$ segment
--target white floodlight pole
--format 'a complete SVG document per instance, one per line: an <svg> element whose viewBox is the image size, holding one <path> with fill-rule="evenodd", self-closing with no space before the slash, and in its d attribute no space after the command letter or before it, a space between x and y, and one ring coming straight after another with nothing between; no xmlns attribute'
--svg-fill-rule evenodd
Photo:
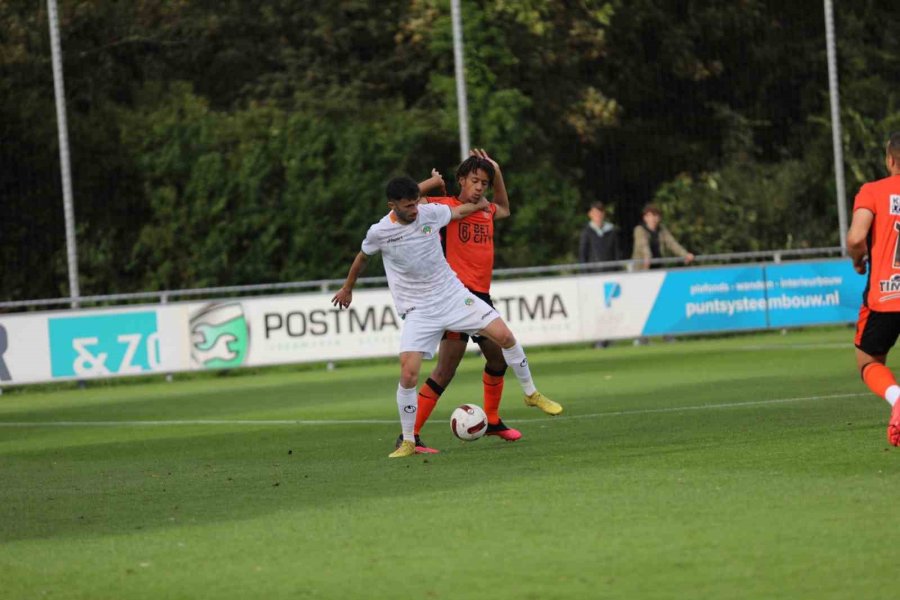
<svg viewBox="0 0 900 600"><path fill-rule="evenodd" d="M459 128L461 160L466 160L470 148L468 122L468 114L464 63L462 30L460 0L451 0L451 8L456 85Z"/></svg>
<svg viewBox="0 0 900 600"><path fill-rule="evenodd" d="M846 254L846 241L848 226L842 142L842 133L840 115L840 104L836 58L833 10L832 0L824 0L829 88L835 176L838 210L840 241L842 254Z"/></svg>
<svg viewBox="0 0 900 600"><path fill-rule="evenodd" d="M80 295L77 256L77 248L75 232L73 199L65 99L57 5L56 0L47 0L49 25L51 41L52 61L58 129L60 160L64 207L70 296L73 308L77 308Z"/></svg>

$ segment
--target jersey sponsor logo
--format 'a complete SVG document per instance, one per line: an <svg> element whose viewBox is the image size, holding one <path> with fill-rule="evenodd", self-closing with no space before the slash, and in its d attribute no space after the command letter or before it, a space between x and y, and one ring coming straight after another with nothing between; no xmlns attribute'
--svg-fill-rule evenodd
<svg viewBox="0 0 900 600"><path fill-rule="evenodd" d="M204 307L192 316L190 320L191 344L191 357L195 363L205 368L231 368L243 364L249 354L250 336L249 327L241 305L237 303L217 304L213 303Z"/></svg>
<svg viewBox="0 0 900 600"><path fill-rule="evenodd" d="M400 241L404 239L405 235L400 235L391 237L386 240L386 243L392 243Z"/></svg>
<svg viewBox="0 0 900 600"><path fill-rule="evenodd" d="M621 285L617 282L606 282L604 285L604 303L606 308L611 308L613 301L621 296Z"/></svg>
<svg viewBox="0 0 900 600"><path fill-rule="evenodd" d="M882 294L888 294L881 296L877 301L881 303L891 301L900 298L900 274L892 275L888 280L879 280L879 289Z"/></svg>
<svg viewBox="0 0 900 600"><path fill-rule="evenodd" d="M159 336L157 326L157 316L155 310L129 313L57 318L50 318L48 324L51 353L51 373L53 377L90 376L117 374L129 374L153 371L159 367Z"/></svg>
<svg viewBox="0 0 900 600"><path fill-rule="evenodd" d="M900 195L894 194L889 195L890 207L890 214L895 215L900 215Z"/></svg>
<svg viewBox="0 0 900 600"><path fill-rule="evenodd" d="M4 326L0 324L0 381L10 381L12 378L3 358L3 355L8 351L8 339L7 332Z"/></svg>
<svg viewBox="0 0 900 600"><path fill-rule="evenodd" d="M463 243L471 242L475 244L487 244L492 241L492 237L490 227L485 224L471 223L461 222L458 228L458 239Z"/></svg>
<svg viewBox="0 0 900 600"><path fill-rule="evenodd" d="M879 285L880 291L884 293L887 292L900 292L900 275L893 275L890 279L884 280L880 280Z"/></svg>

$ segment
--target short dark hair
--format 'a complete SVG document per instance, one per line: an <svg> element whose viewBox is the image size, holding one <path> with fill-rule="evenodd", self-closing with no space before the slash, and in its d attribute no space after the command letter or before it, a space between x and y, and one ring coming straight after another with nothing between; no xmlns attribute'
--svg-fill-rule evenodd
<svg viewBox="0 0 900 600"><path fill-rule="evenodd" d="M642 216L646 214L651 213L661 217L661 212L659 208L654 204L651 203L644 206L642 210Z"/></svg>
<svg viewBox="0 0 900 600"><path fill-rule="evenodd" d="M590 209L594 209L598 210L602 212L605 212L605 206L603 202L599 201L596 201L592 203L591 202Z"/></svg>
<svg viewBox="0 0 900 600"><path fill-rule="evenodd" d="M391 179L386 186L386 196L389 201L396 201L414 199L418 199L420 195L420 191L417 182L407 176L402 176Z"/></svg>
<svg viewBox="0 0 900 600"><path fill-rule="evenodd" d="M886 149L888 153L892 156L895 161L900 162L900 131L895 131L890 134Z"/></svg>
<svg viewBox="0 0 900 600"><path fill-rule="evenodd" d="M483 170L488 174L489 185L492 185L495 174L495 170L493 164L489 161L483 158L473 155L464 160L459 166L456 173L456 179L464 178L478 170Z"/></svg>

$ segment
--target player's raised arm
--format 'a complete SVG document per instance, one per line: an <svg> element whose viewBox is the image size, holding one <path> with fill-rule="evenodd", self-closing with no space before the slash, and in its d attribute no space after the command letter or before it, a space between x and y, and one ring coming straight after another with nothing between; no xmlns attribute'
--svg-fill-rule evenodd
<svg viewBox="0 0 900 600"><path fill-rule="evenodd" d="M494 220L503 219L509 217L511 213L508 196L501 169L498 163L488 155L484 149L473 149L470 154L488 161L493 165L495 172L492 185L494 191L493 198L493 202L496 206L496 211L494 215Z"/></svg>
<svg viewBox="0 0 900 600"><path fill-rule="evenodd" d="M350 268L348 275L344 284L332 299L332 304L341 308L346 308L352 303L352 290L359 276L367 266L369 257L364 252L360 251L355 258Z"/></svg>
<svg viewBox="0 0 900 600"><path fill-rule="evenodd" d="M432 169L430 178L418 183L420 194L424 195L433 190L439 189L443 195L446 195L446 185L443 178L437 169Z"/></svg>
<svg viewBox="0 0 900 600"><path fill-rule="evenodd" d="M854 211L849 231L847 235L847 250L849 255L853 262L854 269L861 274L866 274L866 261L868 257L867 238L874 219L874 214L868 209L862 208Z"/></svg>
<svg viewBox="0 0 900 600"><path fill-rule="evenodd" d="M490 202L486 198L482 197L478 203L466 203L456 206L450 208L451 212L451 220L460 220L480 210L485 210L490 206Z"/></svg>

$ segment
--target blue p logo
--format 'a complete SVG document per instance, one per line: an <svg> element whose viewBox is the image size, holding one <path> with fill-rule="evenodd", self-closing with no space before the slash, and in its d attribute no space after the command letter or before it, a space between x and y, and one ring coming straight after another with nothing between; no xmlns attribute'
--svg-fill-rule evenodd
<svg viewBox="0 0 900 600"><path fill-rule="evenodd" d="M619 298L621 294L621 287L619 283L611 282L604 283L604 302L606 308L610 308L612 304L613 299Z"/></svg>

